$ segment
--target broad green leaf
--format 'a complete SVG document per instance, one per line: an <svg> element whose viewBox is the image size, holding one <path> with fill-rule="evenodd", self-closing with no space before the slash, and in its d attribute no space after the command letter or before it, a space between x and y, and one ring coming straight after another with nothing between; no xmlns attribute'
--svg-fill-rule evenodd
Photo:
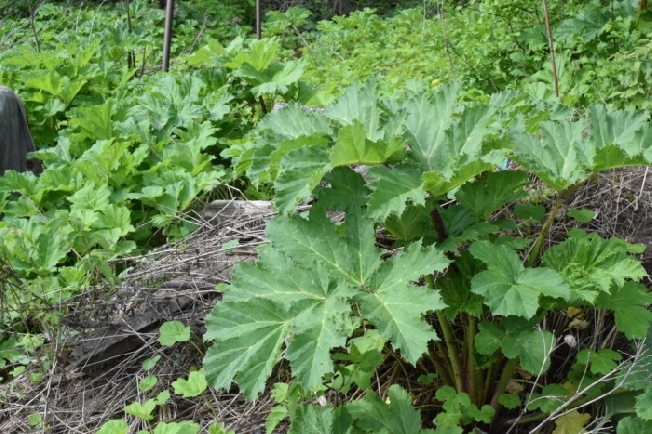
<svg viewBox="0 0 652 434"><path fill-rule="evenodd" d="M297 302L305 300L315 303L323 303L329 295L338 295L347 296L355 292L342 285L332 285L326 271L331 271L326 264L310 262L309 258L304 258L303 267L298 266L292 259L292 252L284 252L274 248L270 248L260 252L258 264L242 264L237 267L232 279L232 287L226 290L224 297L224 301L244 301L253 297L258 298L264 298L282 304L290 299Z"/></svg>
<svg viewBox="0 0 652 434"><path fill-rule="evenodd" d="M454 87L450 86L435 94L433 98L425 93L413 99L406 104L408 116L406 123L406 136L412 153L420 164L424 172L434 170L443 170L447 164L447 160L458 156L453 154L453 144L447 142L448 138L446 133L452 125L456 96Z"/></svg>
<svg viewBox="0 0 652 434"><path fill-rule="evenodd" d="M637 397L636 404L636 412L637 416L644 420L648 421L652 421L652 387L648 387Z"/></svg>
<svg viewBox="0 0 652 434"><path fill-rule="evenodd" d="M328 143L325 137L320 134L316 133L309 136L305 136L294 139L285 140L278 144L272 145L264 145L257 148L251 153L248 150L240 159L237 164L246 164L249 159L251 164L247 172L252 181L257 184L266 183L271 183L275 181L279 172L282 168L281 163L283 159L289 152L303 147L314 146L325 147Z"/></svg>
<svg viewBox="0 0 652 434"><path fill-rule="evenodd" d="M190 421L184 421L182 422L162 422L158 423L155 429L153 430L153 434L197 434L201 431L201 427L198 423Z"/></svg>
<svg viewBox="0 0 652 434"><path fill-rule="evenodd" d="M444 196L451 191L482 173L488 170L494 169L497 165L493 163L480 160L475 160L467 164L460 166L453 165L453 172L445 176L444 172L437 170L423 173L421 177L423 181L423 188L429 193L431 197L437 197Z"/></svg>
<svg viewBox="0 0 652 434"><path fill-rule="evenodd" d="M58 264L65 259L70 248L70 242L66 239L60 236L45 234L39 234L35 242L26 252L30 259L31 263L39 275L44 275L44 273L51 273L55 271Z"/></svg>
<svg viewBox="0 0 652 434"><path fill-rule="evenodd" d="M647 124L647 116L621 110L613 111L608 111L607 106L589 106L586 111L590 127L590 140L598 149L606 147L608 145L616 145L624 151L627 156L632 157L641 153L641 144L637 143L636 137L639 130L643 128L650 128Z"/></svg>
<svg viewBox="0 0 652 434"><path fill-rule="evenodd" d="M98 187L108 183L113 173L117 168L121 160L129 150L130 142L117 142L113 139L106 141L98 141L77 160L73 164L74 170L79 171L94 182Z"/></svg>
<svg viewBox="0 0 652 434"><path fill-rule="evenodd" d="M316 209L310 213L309 221L297 216L282 217L276 218L269 222L267 228L267 235L275 246L283 250L293 259L306 267L310 267L317 263L324 267L332 275L343 279L353 287L364 288L369 282L369 277L381 264L381 250L375 247L373 225L369 220L359 217L356 213L352 213L352 218L346 222L347 239L339 235L322 210Z"/></svg>
<svg viewBox="0 0 652 434"><path fill-rule="evenodd" d="M342 127L339 131L338 136L332 151L331 162L334 167L352 165L356 164L363 165L376 165L394 161L400 161L404 156L404 143L396 137L387 141L381 140L374 142L366 138L365 127L358 120L354 120L353 124Z"/></svg>
<svg viewBox="0 0 652 434"><path fill-rule="evenodd" d="M154 375L149 375L138 382L138 389L142 391L148 391L152 389L157 383L158 382L158 378Z"/></svg>
<svg viewBox="0 0 652 434"><path fill-rule="evenodd" d="M290 362L291 368L304 390L311 390L321 382L324 374L334 371L329 353L333 348L345 345L345 337L353 331L349 304L342 300L352 294L352 290L329 279L322 265L304 269L275 249L267 249L260 253L258 264L242 264L235 268L231 287L225 292L223 303L218 303L213 311L206 319L207 330L204 340L218 339L204 359L207 379L215 387L228 387L231 381L237 381L247 399L252 399L262 390L273 366L278 360L282 343L288 344L285 356Z"/></svg>
<svg viewBox="0 0 652 434"><path fill-rule="evenodd" d="M581 223L588 223L596 216L596 212L592 210L582 209L584 210L576 209L570 209L567 214L571 217L577 221Z"/></svg>
<svg viewBox="0 0 652 434"><path fill-rule="evenodd" d="M495 107L483 105L476 105L469 107L465 107L458 122L454 123L451 129L447 131L447 138L449 146L445 154L441 155L449 158L445 162L449 166L451 162L450 157L458 157L460 166L468 164L478 159L482 152L482 145L486 135L492 131L491 125L496 109Z"/></svg>
<svg viewBox="0 0 652 434"><path fill-rule="evenodd" d="M519 204L515 206L513 212L516 217L520 219L533 221L538 222L542 221L545 216L546 208L542 205L538 205L530 203L523 204Z"/></svg>
<svg viewBox="0 0 652 434"><path fill-rule="evenodd" d="M645 271L639 261L628 255L625 248L616 240L606 240L596 235L592 235L584 238L572 237L546 251L543 258L545 264L562 275L565 281L570 285L573 299L584 300L593 303L600 292L608 293L614 284L621 288L627 279L638 280L646 275Z"/></svg>
<svg viewBox="0 0 652 434"><path fill-rule="evenodd" d="M247 400L252 400L264 390L265 383L278 359L278 355L290 329L289 324L292 316L284 306L268 300L260 299L255 304L250 301L242 302L219 302L205 320L207 330L203 340L217 340L204 356L204 366L206 370L206 379L212 387L230 389L232 381L236 381Z"/></svg>
<svg viewBox="0 0 652 434"><path fill-rule="evenodd" d="M141 365L142 369L146 370L150 370L154 368L158 362L162 357L161 355L155 355L155 356L149 359L144 360Z"/></svg>
<svg viewBox="0 0 652 434"><path fill-rule="evenodd" d="M363 316L376 325L381 335L390 339L394 349L401 350L401 354L411 363L415 363L427 349L428 342L437 338L432 328L423 318L426 313L446 307L437 291L410 284L417 281L421 276L444 270L450 262L440 251L433 247L421 248L421 242L414 242L406 249L382 264L377 272L373 276L365 292L355 297L360 306Z"/></svg>
<svg viewBox="0 0 652 434"><path fill-rule="evenodd" d="M298 406L296 413L292 419L292 424L288 434L352 434L354 431L353 421L347 411L342 407L334 409L330 407L320 407L313 405L305 404Z"/></svg>
<svg viewBox="0 0 652 434"><path fill-rule="evenodd" d="M593 164L595 149L584 137L584 123L579 122L563 122L559 123L547 122L541 122L541 139L525 133L514 133L512 139L515 149L515 159L526 167L558 192L562 191L586 177L585 169Z"/></svg>
<svg viewBox="0 0 652 434"><path fill-rule="evenodd" d="M582 349L577 355L577 362L585 365L589 365L590 372L597 374L604 375L615 369L619 365L615 362L621 361L623 357L618 353L608 348L605 348L599 351L594 351L587 349Z"/></svg>
<svg viewBox="0 0 652 434"><path fill-rule="evenodd" d="M513 394L501 394L499 397L499 402L504 408L511 409L519 408L522 405L520 396Z"/></svg>
<svg viewBox="0 0 652 434"><path fill-rule="evenodd" d="M130 414L146 421L153 419L152 412L155 408L157 404L154 399L150 399L143 404L136 402L126 406L124 409L126 413Z"/></svg>
<svg viewBox="0 0 652 434"><path fill-rule="evenodd" d="M17 192L32 198L37 197L39 192L38 179L31 171L23 173L8 169L0 179L0 192L5 192L10 193Z"/></svg>
<svg viewBox="0 0 652 434"><path fill-rule="evenodd" d="M255 86L251 90L254 95L258 97L267 94L279 93L284 94L288 92L290 86L297 83L304 73L303 63L300 61L287 61L283 64L274 63L270 66L264 75L260 76L257 82L254 82ZM241 74L248 66L244 65L233 75Z"/></svg>
<svg viewBox="0 0 652 434"><path fill-rule="evenodd" d="M368 217L377 221L383 221L393 214L402 215L405 209L408 204L419 205L425 205L425 192L422 186L419 171L400 166L393 168L381 166L369 168L368 175L374 180L369 186L373 191L369 200L367 214Z"/></svg>
<svg viewBox="0 0 652 434"><path fill-rule="evenodd" d="M638 283L629 281L625 283L622 287L612 286L611 293L601 292L596 301L597 306L614 311L616 325L619 331L623 332L628 339L643 338L645 337L652 323L652 312L645 308L648 304L652 303L652 296L644 286Z"/></svg>
<svg viewBox="0 0 652 434"><path fill-rule="evenodd" d="M176 321L169 321L162 324L159 331L160 332L159 341L162 345L167 346L171 346L178 342L184 342L190 340L190 327L184 326L182 322Z"/></svg>
<svg viewBox="0 0 652 434"><path fill-rule="evenodd" d="M435 282L436 287L440 289L443 300L448 306L445 311L448 318L452 321L462 312L475 317L480 317L483 313L483 297L471 292L471 279L479 270L478 264L466 250L461 250L459 257L455 259L454 266L459 272L446 273L446 274L438 277Z"/></svg>
<svg viewBox="0 0 652 434"><path fill-rule="evenodd" d="M191 371L187 380L180 378L171 383L176 394L187 398L197 396L202 394L207 389L207 383L203 371Z"/></svg>
<svg viewBox="0 0 652 434"><path fill-rule="evenodd" d="M349 210L360 209L366 204L367 196L371 193L363 177L352 169L348 167L337 167L325 175L324 181L330 185L329 189L318 187L317 197L321 206L326 209Z"/></svg>
<svg viewBox="0 0 652 434"><path fill-rule="evenodd" d="M364 398L359 400L348 403L345 407L356 422L356 426L366 432L401 434L421 434L421 416L418 410L412 407L412 399L400 386L395 384L389 388L387 402L383 401L380 397L371 391L367 391Z"/></svg>
<svg viewBox="0 0 652 434"><path fill-rule="evenodd" d="M126 434L129 430L129 426L125 420L119 419L121 420L111 420L104 423L102 425L96 434Z"/></svg>
<svg viewBox="0 0 652 434"><path fill-rule="evenodd" d="M551 269L543 267L531 268L525 268L517 254L512 250L505 246L493 244L487 241L478 241L469 249L473 256L487 264L488 270L480 273L472 279L472 292L481 295L485 298L484 302L491 310L494 315L515 315L530 319L535 315L539 307L539 299L542 295L566 300L570 299L570 286L563 281L561 276Z"/></svg>
<svg viewBox="0 0 652 434"><path fill-rule="evenodd" d="M652 431L652 421L646 420L637 417L629 416L619 421L617 427L617 434L637 434L646 433Z"/></svg>
<svg viewBox="0 0 652 434"><path fill-rule="evenodd" d="M245 63L247 63L257 70L260 71L268 67L276 59L278 50L280 46L279 40L272 38L259 40L252 40L247 50L240 51L234 59L229 63L224 65L231 68L239 68Z"/></svg>
<svg viewBox="0 0 652 434"><path fill-rule="evenodd" d="M558 31L563 39L579 38L585 42L592 41L603 33L610 20L609 14L595 7L588 6L577 15L563 21L559 27Z"/></svg>
<svg viewBox="0 0 652 434"><path fill-rule="evenodd" d="M343 331L345 323L349 322L350 305L342 299L332 296L322 303L316 304L313 309L307 310L293 322L292 331L293 335L284 357L289 361L294 375L301 386L306 390L311 390L320 385L325 374L333 372L333 365L330 358L330 353L332 349L345 346L346 340Z"/></svg>
<svg viewBox="0 0 652 434"><path fill-rule="evenodd" d="M511 316L504 318L502 325L487 321L481 322L479 326L480 332L476 337L476 349L481 354L490 355L499 349L508 358L513 359L519 357L522 368L531 373L536 374L547 371L550 365L550 359L549 354L555 342L554 336L548 331L537 328L535 323L519 317Z"/></svg>
<svg viewBox="0 0 652 434"><path fill-rule="evenodd" d="M380 110L377 104L376 78L370 78L363 85L355 84L349 86L343 95L335 102L326 107L325 116L330 119L337 121L344 126L349 125L353 125L356 121L365 128L366 138L373 142L384 139L385 135L382 129Z"/></svg>
<svg viewBox="0 0 652 434"><path fill-rule="evenodd" d="M77 127L84 132L86 136L94 140L110 140L113 136L113 129L111 117L113 112L111 101L101 105L85 106L76 108L72 113L73 115L68 122L69 127Z"/></svg>
<svg viewBox="0 0 652 434"><path fill-rule="evenodd" d="M544 412L552 412L558 408L567 401L570 391L566 388L558 384L549 384L544 387L541 393L532 393L531 398L527 406L529 410L539 409Z"/></svg>
<svg viewBox="0 0 652 434"><path fill-rule="evenodd" d="M82 188L71 196L67 198L71 205L70 206L71 210L103 210L108 207L111 193L107 185L104 185L97 187L92 184L87 184Z"/></svg>
<svg viewBox="0 0 652 434"><path fill-rule="evenodd" d="M435 235L432 219L426 206L420 206L408 205L400 216L393 212L385 221L385 226L386 230L399 240L406 241L412 241L422 239L426 242L431 243Z"/></svg>
<svg viewBox="0 0 652 434"><path fill-rule="evenodd" d="M329 162L330 158L327 151L323 148L311 146L293 150L284 156L281 163L283 170L278 177L274 186L276 190L276 195L274 201L280 213L289 213L296 212L297 205L302 201L308 201L312 196L312 191L322 179L326 172L332 168Z"/></svg>
<svg viewBox="0 0 652 434"><path fill-rule="evenodd" d="M292 102L278 111L272 112L260 121L257 127L258 131L270 130L275 135L279 135L287 139L296 139L302 137L307 137L317 133L329 133L331 128L327 119L321 114L304 110L299 104Z"/></svg>
<svg viewBox="0 0 652 434"><path fill-rule="evenodd" d="M25 85L28 87L34 88L58 97L64 102L66 106L69 106L72 101L82 88L87 82L87 80L80 77L72 81L69 77L61 76L55 72L53 73L45 73L38 77L28 77L25 81Z"/></svg>
<svg viewBox="0 0 652 434"><path fill-rule="evenodd" d="M524 186L530 184L527 173L520 171L498 171L485 173L482 177L474 182L470 182L462 185L456 195L456 198L462 206L472 211L479 221L486 220L491 214L499 209L508 202L515 202L525 196Z"/></svg>
<svg viewBox="0 0 652 434"><path fill-rule="evenodd" d="M265 429L266 434L272 434L274 430L278 425L282 421L287 417L288 413L288 409L283 406L273 406L269 414L266 418Z"/></svg>

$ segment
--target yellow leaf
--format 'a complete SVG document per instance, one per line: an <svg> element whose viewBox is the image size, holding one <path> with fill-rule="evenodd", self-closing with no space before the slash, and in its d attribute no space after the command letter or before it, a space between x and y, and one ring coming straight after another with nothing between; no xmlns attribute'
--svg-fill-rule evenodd
<svg viewBox="0 0 652 434"><path fill-rule="evenodd" d="M555 420L556 427L552 434L585 434L587 431L583 429L587 422L591 419L591 415L587 413L579 413L577 410L572 412Z"/></svg>
<svg viewBox="0 0 652 434"><path fill-rule="evenodd" d="M570 317L578 319L582 319L583 317L583 310L572 306L567 308L567 313Z"/></svg>

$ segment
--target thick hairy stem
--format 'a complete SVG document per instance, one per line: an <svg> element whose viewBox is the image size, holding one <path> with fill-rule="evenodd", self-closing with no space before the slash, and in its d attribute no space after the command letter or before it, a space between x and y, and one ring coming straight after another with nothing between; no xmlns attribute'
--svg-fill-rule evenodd
<svg viewBox="0 0 652 434"><path fill-rule="evenodd" d="M259 96L258 99L258 103L260 107L263 114L266 115L268 112L266 105L262 96Z"/></svg>
<svg viewBox="0 0 652 434"><path fill-rule="evenodd" d="M483 389L480 397L479 402L483 403L487 402L492 385L494 379L500 366L503 356L500 351L496 351L491 357L488 370L484 379Z"/></svg>
<svg viewBox="0 0 652 434"><path fill-rule="evenodd" d="M497 384L493 395L490 404L495 410L493 418L495 418L500 408L499 399L500 395L504 393L510 380L512 379L517 368L520 362L520 358L517 357L513 359L509 359L504 368L501 376Z"/></svg>
<svg viewBox="0 0 652 434"><path fill-rule="evenodd" d="M452 379L452 373L450 369L447 365L444 360L441 359L434 349L431 349L429 353L429 359L433 364L435 371L443 383L449 386L454 387L454 383Z"/></svg>
<svg viewBox="0 0 652 434"><path fill-rule="evenodd" d="M442 371L446 376L446 384L450 385L451 387L455 387L454 374L451 365L450 360L446 357L447 353L446 347L442 341L435 341L435 344L437 352L435 355L441 363Z"/></svg>
<svg viewBox="0 0 652 434"><path fill-rule="evenodd" d="M480 405L479 401L478 386L481 381L477 367L475 363L475 338L477 331L477 326L476 319L467 315L463 315L462 320L466 324L465 331L465 358L465 367L466 369L465 380L467 392L471 399L476 405Z"/></svg>
<svg viewBox="0 0 652 434"><path fill-rule="evenodd" d="M463 383L463 378L461 366L459 358L459 350L455 342L455 337L448 321L443 312L437 310L436 314L443 336L447 351L446 351L452 371L455 388L458 392L464 392ZM433 279L432 275L426 275L425 279L431 289L435 289L434 279Z"/></svg>
<svg viewBox="0 0 652 434"><path fill-rule="evenodd" d="M548 231L552 225L556 217L557 213L564 201L563 195L558 195L554 205L549 214L547 218L541 231L537 237L528 255L527 266L532 267L536 262L540 254L543 243Z"/></svg>
<svg viewBox="0 0 652 434"><path fill-rule="evenodd" d="M464 387L462 370L459 358L459 349L455 341L455 337L448 321L444 314L441 312L436 312L437 316L447 348L447 354L452 368L456 392L460 393L465 392Z"/></svg>

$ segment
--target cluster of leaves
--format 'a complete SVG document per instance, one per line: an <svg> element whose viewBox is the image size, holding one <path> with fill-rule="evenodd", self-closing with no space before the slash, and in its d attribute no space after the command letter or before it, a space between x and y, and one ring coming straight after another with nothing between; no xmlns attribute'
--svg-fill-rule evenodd
<svg viewBox="0 0 652 434"><path fill-rule="evenodd" d="M295 432L422 432L419 413L412 405L431 407L396 384L372 385L371 378L388 358L414 366L432 391L418 396L432 396L439 409L425 422L438 432L463 433L462 426L495 424L502 407L541 410L542 419L563 408L572 410L614 387L604 372L626 373L633 362L621 362L618 353L584 349L564 384L545 382L551 354L563 331L540 326L546 314L567 309L603 309L612 312L617 328L629 339L645 339L652 322L652 313L645 308L652 297L638 280L646 273L632 254L642 252L642 247L575 229L564 242L544 251L542 243L566 196L597 171L652 163L651 129L646 117L623 111L609 112L602 105L586 108L586 116L572 121L571 107L538 101L516 92L494 93L487 104L463 105L454 85L437 92L416 90L400 97L382 98L374 78L362 86L354 85L321 113L304 111L295 103L261 120L249 141L232 146L225 153L233 159L237 174L246 174L255 185L272 184L275 205L281 214L267 225L268 245L260 250L257 264L238 264L221 301L207 317L205 340L216 341L204 358L207 380L215 388L228 388L234 380L249 400L261 393L279 359L287 361L293 377L289 385L277 385L277 400L284 404L271 415L268 431L289 412ZM528 172L550 187L556 198L551 210L530 201ZM516 382L526 388L517 371L539 376L527 395L508 391L507 385ZM533 239L518 236L519 230L545 219L540 231ZM506 157L516 160L525 171L495 171ZM357 388L365 392L362 399L339 405L345 395ZM556 418L559 425L585 416L571 411ZM648 372L636 378L638 386L652 391ZM498 219L493 216L507 204L514 216ZM344 212L344 223L333 223L329 217L334 212ZM298 204L313 202L309 214L299 213ZM365 166L364 177L350 166ZM321 405L305 400L315 393Z"/></svg>
<svg viewBox="0 0 652 434"><path fill-rule="evenodd" d="M139 419L145 427L154 429L139 430L137 434L196 434L200 432L201 425L193 421L169 422L154 422L154 412L156 408L164 406L170 398L170 391L163 385L161 380L153 373L162 356L157 355L149 359L143 361L141 366L146 375L137 382L137 389L143 394L153 396L144 402L134 402L124 407L125 413ZM207 388L207 383L202 369L190 371L187 379L179 378L170 383L175 395L190 398L201 395ZM165 347L171 347L178 343L191 342L191 332L190 328L177 321L165 322L160 328L159 343ZM124 419L115 419L104 422L97 432L99 434L127 434L131 428ZM220 422L215 422L202 431L211 434L234 434L234 431L226 431Z"/></svg>
<svg viewBox="0 0 652 434"><path fill-rule="evenodd" d="M85 288L103 281L115 282L128 265L116 258L140 254L169 240L185 236L194 229L193 218L179 218L201 196L212 194L218 184L235 181L218 156L230 140L240 139L272 105L276 98L297 99L307 103L318 88L301 82L302 67L299 62L282 64L277 61L280 44L277 40L254 41L237 38L225 49L213 40L193 54L178 58L179 70L170 74L156 73L142 75L142 65L129 64L130 52L138 47L145 52L159 32L142 34L133 27L131 33L111 15L94 29L89 28L93 12L79 9L79 18L88 21L81 30L54 31L57 18L66 23L68 9L46 4L38 12L54 23L52 29L41 32L41 52L36 52L30 40L0 54L0 82L14 89L25 101L35 141L40 149L36 154L46 167L42 174L8 172L0 180L0 241L4 258L23 280L23 291L2 294L4 306L0 328L31 333L28 327L15 327L30 314L29 324L57 323L57 310L43 308L64 301ZM132 20L143 22L143 28L156 27L149 17L159 17L162 12L145 7L144 1L131 3ZM20 340L2 341L12 350L23 347ZM0 358L21 364L13 353L2 352Z"/></svg>

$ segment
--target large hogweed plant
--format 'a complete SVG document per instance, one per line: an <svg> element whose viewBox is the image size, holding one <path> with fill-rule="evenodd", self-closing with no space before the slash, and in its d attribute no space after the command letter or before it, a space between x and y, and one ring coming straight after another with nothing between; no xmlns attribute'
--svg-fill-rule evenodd
<svg viewBox="0 0 652 434"><path fill-rule="evenodd" d="M474 426L507 430L506 425L555 419L558 429L582 429L595 415L587 405L611 393L644 389L637 404L638 416L621 422L618 431L651 424L644 402L650 394L649 371L637 369L646 361L647 343L640 345L636 357L628 358L610 349L576 348L574 365L557 383L549 370L555 349L577 345L568 323L549 324L551 313L602 309L612 314L618 331L631 340L646 338L652 315L645 307L652 299L640 280L646 273L632 253L641 252L640 246L577 229L570 231L566 240L546 249L545 237L556 218L567 218L563 205L568 195L598 171L652 162L651 130L645 116L593 106L581 118L561 104L536 102L517 92L496 93L482 105L461 103L453 86L434 91L414 84L409 92L396 98L379 99L375 81L354 85L322 113L305 111L293 104L262 119L248 143L240 143L225 151L239 173L246 174L253 183L273 185L278 216L267 224L268 244L260 249L258 262L238 265L221 301L207 317L205 340L215 342L204 358L207 379L213 387L229 389L234 381L248 400L257 397L280 362L288 382L275 384L272 394L279 403L268 419L268 432L289 413L293 432L324 432L461 433ZM507 157L517 162L523 170L497 170ZM532 174L545 188L531 189ZM540 197L542 190L551 196L543 203Z"/></svg>

